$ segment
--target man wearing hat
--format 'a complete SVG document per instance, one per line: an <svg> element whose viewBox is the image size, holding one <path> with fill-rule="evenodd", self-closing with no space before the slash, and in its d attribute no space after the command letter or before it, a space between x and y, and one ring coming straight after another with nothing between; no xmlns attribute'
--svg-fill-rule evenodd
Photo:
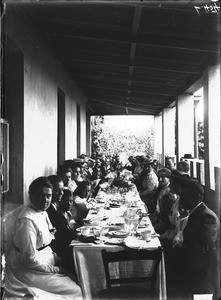
<svg viewBox="0 0 221 300"><path fill-rule="evenodd" d="M146 156L142 163L143 169L143 170L140 176L137 186L141 199L146 205L149 210L149 203L153 197L159 185L158 177L154 171L153 166L153 161L151 157L150 156Z"/></svg>

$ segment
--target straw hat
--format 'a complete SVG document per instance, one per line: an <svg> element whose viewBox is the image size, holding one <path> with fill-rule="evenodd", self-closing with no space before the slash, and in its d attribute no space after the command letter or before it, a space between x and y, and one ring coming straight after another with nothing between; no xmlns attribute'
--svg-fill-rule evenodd
<svg viewBox="0 0 221 300"><path fill-rule="evenodd" d="M153 163L153 159L149 156L145 156L147 157L143 156L142 159L140 157L140 164L143 165L152 165Z"/></svg>

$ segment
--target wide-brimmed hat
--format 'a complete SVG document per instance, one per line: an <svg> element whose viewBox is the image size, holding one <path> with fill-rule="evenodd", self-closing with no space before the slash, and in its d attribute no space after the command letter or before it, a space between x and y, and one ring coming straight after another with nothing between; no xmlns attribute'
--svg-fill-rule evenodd
<svg viewBox="0 0 221 300"><path fill-rule="evenodd" d="M168 177L169 178L171 174L171 171L167 168L162 168L160 169L159 169L157 173L158 177Z"/></svg>
<svg viewBox="0 0 221 300"><path fill-rule="evenodd" d="M141 160L140 158L140 165L152 165L153 163L153 158L152 158L148 156L144 157L143 156Z"/></svg>

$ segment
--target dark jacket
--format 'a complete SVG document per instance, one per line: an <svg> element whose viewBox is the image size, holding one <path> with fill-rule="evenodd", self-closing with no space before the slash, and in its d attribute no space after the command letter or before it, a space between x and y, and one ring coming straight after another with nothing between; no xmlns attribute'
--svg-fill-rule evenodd
<svg viewBox="0 0 221 300"><path fill-rule="evenodd" d="M69 251L69 246L70 242L74 239L76 239L76 228L72 229L69 225L69 223L68 221L62 213L60 209L58 209L57 214L58 212L57 225L56 230L57 228L57 230L55 234L55 240L53 244L53 249L61 258L65 258L65 257Z"/></svg>
<svg viewBox="0 0 221 300"><path fill-rule="evenodd" d="M190 216L189 216L187 224L183 232L184 243L184 247L191 249L191 253L204 253L211 250L215 250L215 245L217 238L219 226L219 222L218 218L215 213L211 210L202 202Z"/></svg>
<svg viewBox="0 0 221 300"><path fill-rule="evenodd" d="M185 296L196 294L207 294L214 293L216 287L214 283L216 281L215 276L218 263L217 257L216 244L219 228L219 220L215 213L211 210L202 202L188 218L187 224L183 231L183 246L181 247L173 248L169 258L172 263L167 263L168 267L167 271L168 285L168 291L176 286L176 289Z"/></svg>
<svg viewBox="0 0 221 300"><path fill-rule="evenodd" d="M58 211L54 208L55 207L51 204L47 210L48 215L53 227L55 227L57 230L58 218Z"/></svg>

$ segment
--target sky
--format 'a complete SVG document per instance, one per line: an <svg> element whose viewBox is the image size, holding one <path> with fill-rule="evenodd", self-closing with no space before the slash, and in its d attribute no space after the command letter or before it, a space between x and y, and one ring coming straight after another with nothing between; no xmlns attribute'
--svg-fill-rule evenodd
<svg viewBox="0 0 221 300"><path fill-rule="evenodd" d="M204 111L203 104L203 88L200 89L194 94L197 95L201 96L201 100L199 102L197 106L196 112L197 114L198 120L202 122L203 120L203 116L204 112L203 109Z"/></svg>
<svg viewBox="0 0 221 300"><path fill-rule="evenodd" d="M137 133L135 134L145 131L152 126L153 126L154 122L154 117L152 116L127 116L122 115L118 116L105 116L105 122L106 126L110 127L114 131L119 131L123 129L128 130L132 133L130 134Z"/></svg>

